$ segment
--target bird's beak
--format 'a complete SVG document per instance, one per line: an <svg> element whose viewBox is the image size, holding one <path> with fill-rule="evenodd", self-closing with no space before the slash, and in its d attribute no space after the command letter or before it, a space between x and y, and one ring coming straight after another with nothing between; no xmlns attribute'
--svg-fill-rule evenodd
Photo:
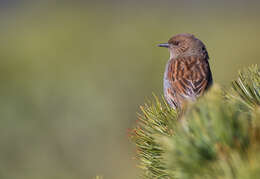
<svg viewBox="0 0 260 179"><path fill-rule="evenodd" d="M169 43L161 43L163 44L159 44L158 47L164 47L169 48Z"/></svg>

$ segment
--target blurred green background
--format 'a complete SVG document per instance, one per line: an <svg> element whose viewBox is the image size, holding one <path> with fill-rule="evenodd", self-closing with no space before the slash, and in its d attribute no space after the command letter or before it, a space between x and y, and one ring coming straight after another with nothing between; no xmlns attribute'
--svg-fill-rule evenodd
<svg viewBox="0 0 260 179"><path fill-rule="evenodd" d="M128 129L134 126L139 106L154 92L158 95L162 94L162 79L165 65L169 56L167 49L156 48L157 43L165 42L174 34L187 32L194 34L206 44L210 57L210 64L213 72L214 82L224 85L228 85L231 79L236 77L237 70L260 61L259 43L260 21L259 1L214 1L210 3L204 0L192 1L129 1L115 1L0 1L0 80L1 84L0 93L0 112L1 116L0 129L0 178L11 179L71 178L75 179L92 178L98 174L110 179L132 179L138 177L137 162L133 159L135 151L127 136Z"/></svg>

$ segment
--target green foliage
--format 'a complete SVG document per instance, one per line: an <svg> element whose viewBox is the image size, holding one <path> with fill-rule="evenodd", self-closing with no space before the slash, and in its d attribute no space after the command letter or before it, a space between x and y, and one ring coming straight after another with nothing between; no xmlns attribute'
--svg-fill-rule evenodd
<svg viewBox="0 0 260 179"><path fill-rule="evenodd" d="M171 109L166 103L167 102L161 103L156 96L154 96L155 102L148 101L148 103L140 107L143 114L138 114L138 119L136 128L132 132L131 138L135 143L137 147L137 158L140 159L140 166L143 170L143 178L169 178L169 174L167 172L165 168L165 164L162 157L163 152L164 152L157 138L162 135L165 136L172 136L174 123L175 123L177 118L177 114L175 110Z"/></svg>
<svg viewBox="0 0 260 179"><path fill-rule="evenodd" d="M206 95L194 105L190 107L181 122L176 129L175 133L176 134L169 139L169 143L173 146L169 151L169 163L168 168L176 178L215 178L219 177L236 178L238 170L233 165L238 163L238 161L232 161L238 158L243 162L247 162L248 152L252 145L256 145L255 140L252 136L258 135L260 126L256 125L257 126L252 125L252 121L259 119L260 116L238 100L225 101L220 88L215 87ZM232 158L234 154L236 157Z"/></svg>
<svg viewBox="0 0 260 179"><path fill-rule="evenodd" d="M259 104L260 84L260 75L258 66L254 66L239 73L239 79L232 83L232 89L225 91L220 88L216 85L206 94L195 103L189 105L181 117L178 118L175 111L169 108L165 103L161 104L156 97L155 104L151 103L141 108L143 113L139 118L139 122L132 137L137 146L138 152L137 157L140 161L140 165L143 170L144 178L178 178L182 179L195 178L224 178L228 179L237 178L257 178L260 173L260 108Z"/></svg>
<svg viewBox="0 0 260 179"><path fill-rule="evenodd" d="M259 94L260 88L260 80L259 75L260 77L260 72L257 66L258 65L253 66L249 69L242 72L239 72L239 79L233 82L232 83L233 88L238 95L247 103L252 106L255 106L260 105L260 92Z"/></svg>

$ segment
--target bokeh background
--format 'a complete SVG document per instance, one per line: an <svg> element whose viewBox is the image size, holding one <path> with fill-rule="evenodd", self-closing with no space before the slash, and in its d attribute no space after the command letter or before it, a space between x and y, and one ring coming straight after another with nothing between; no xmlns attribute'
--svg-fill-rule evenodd
<svg viewBox="0 0 260 179"><path fill-rule="evenodd" d="M64 1L44 1L0 0L0 85L0 178L11 179L44 179L48 178L79 179L93 178L97 174L109 179L130 179L137 178L139 173L136 167L137 163L134 159L135 148L130 142L127 136L128 129L134 126L139 105L143 104L146 98L151 98L153 92L158 95L162 95L162 79L165 65L169 56L167 50L155 47L158 43L165 42L174 34L186 32L193 33L206 44L210 57L210 62L215 82L225 86L236 77L237 70L252 64L259 64L260 58L259 42L260 38L260 5L259 1L237 0L226 1L222 0L215 1L197 0L188 1L166 0L159 1L151 0Z"/></svg>

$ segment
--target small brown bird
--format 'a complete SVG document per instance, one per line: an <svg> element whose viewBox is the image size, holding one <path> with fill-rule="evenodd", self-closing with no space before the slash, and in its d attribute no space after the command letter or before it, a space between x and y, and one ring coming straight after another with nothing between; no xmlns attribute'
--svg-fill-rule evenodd
<svg viewBox="0 0 260 179"><path fill-rule="evenodd" d="M165 47L169 49L170 54L170 58L166 66L164 77L164 95L166 100L170 106L176 109L180 109L184 106L185 101L190 100L194 101L197 97L203 94L212 84L212 76L209 64L208 62L209 58L205 45L198 39L194 35L185 33L186 34L179 34L172 37L167 43L159 44L158 47Z"/></svg>

